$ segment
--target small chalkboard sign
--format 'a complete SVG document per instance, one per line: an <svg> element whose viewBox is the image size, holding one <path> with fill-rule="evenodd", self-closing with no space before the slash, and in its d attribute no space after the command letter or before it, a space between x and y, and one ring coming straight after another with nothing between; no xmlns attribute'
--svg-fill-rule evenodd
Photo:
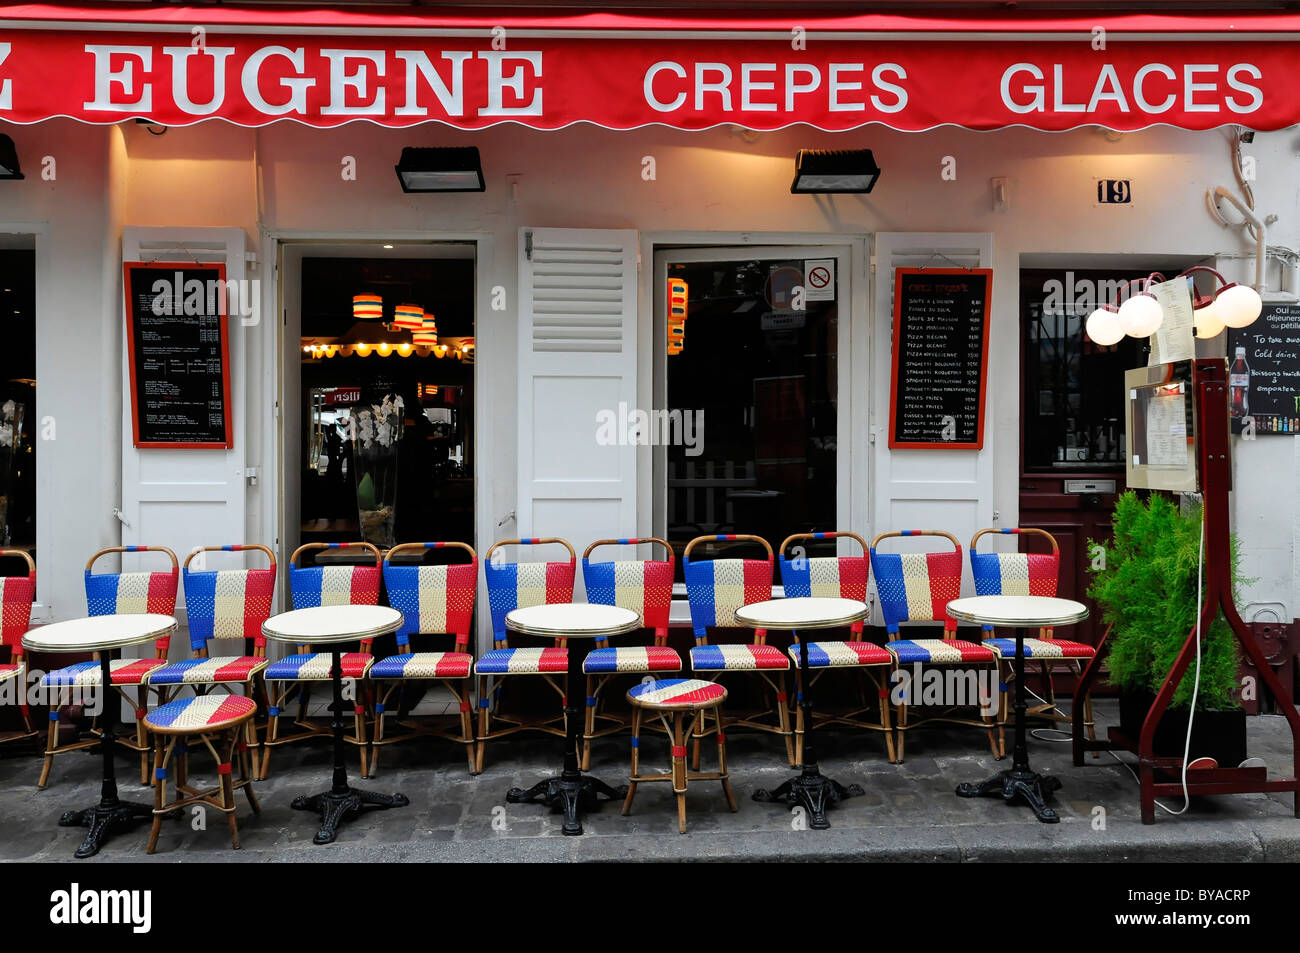
<svg viewBox="0 0 1300 953"><path fill-rule="evenodd" d="M1246 328L1228 330L1228 339L1231 425L1233 433L1242 433L1251 418L1254 435L1269 434L1295 435L1300 432L1300 304L1265 303L1260 318Z"/></svg>
<svg viewBox="0 0 1300 953"><path fill-rule="evenodd" d="M889 447L898 448L981 449L983 442L989 315L992 273L991 269L938 268L900 269L895 270L892 367Z"/></svg>
<svg viewBox="0 0 1300 953"><path fill-rule="evenodd" d="M123 265L134 446L138 448L199 449L230 449L233 445L231 418L226 285L224 264L127 262Z"/></svg>

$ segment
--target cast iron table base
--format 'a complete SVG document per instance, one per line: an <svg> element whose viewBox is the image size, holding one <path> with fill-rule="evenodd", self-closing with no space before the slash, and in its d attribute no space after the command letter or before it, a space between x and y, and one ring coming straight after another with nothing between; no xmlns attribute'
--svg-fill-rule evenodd
<svg viewBox="0 0 1300 953"><path fill-rule="evenodd" d="M1009 804L1019 797L1033 810L1038 820L1044 823L1059 823L1059 815L1045 803L1048 797L1062 786L1057 777L1038 775L1030 769L1027 751L1025 717L1028 706L1023 689L1024 681L1023 627L1016 630L1015 679L1015 736L1012 768L998 773L982 782L958 784L955 794L962 797L1000 797Z"/></svg>
<svg viewBox="0 0 1300 953"><path fill-rule="evenodd" d="M385 795L349 787L344 760L344 734L341 663L341 649L332 649L331 678L333 693L331 726L334 738L333 784L329 791L314 795L296 797L291 803L291 809L318 812L321 816L321 827L313 838L313 843L319 845L332 843L336 839L338 828L343 822L361 814L366 807L382 809L409 805L409 799L401 793Z"/></svg>
<svg viewBox="0 0 1300 953"><path fill-rule="evenodd" d="M571 777L567 770L563 775L540 781L528 789L512 788L507 792L506 799L508 803L541 803L551 808L562 807L564 814L563 835L581 835L583 831L578 811L593 811L598 805L598 795L602 795L611 800L623 800L627 795L627 786L617 789L594 777L584 776ZM576 711L568 717L576 723Z"/></svg>
<svg viewBox="0 0 1300 953"><path fill-rule="evenodd" d="M627 787L614 788L602 781L581 772L578 753L581 740L579 711L576 702L581 690L583 675L581 669L582 655L575 645L569 645L564 708L566 728L564 765L562 774L539 782L527 789L511 788L506 795L507 803L541 803L553 809L558 806L564 810L563 835L575 836L584 834L579 812L595 810L598 805L597 795L603 795L610 800L621 800L626 797Z"/></svg>
<svg viewBox="0 0 1300 953"><path fill-rule="evenodd" d="M145 803L119 800L116 782L114 757L116 713L114 709L115 701L110 677L109 652L104 650L101 654L101 690L104 695L100 744L103 767L103 775L100 803L93 807L64 812L59 819L58 826L69 827L83 826L89 829L74 855L78 860L96 855L109 835L129 828L137 821L153 819L153 806Z"/></svg>
<svg viewBox="0 0 1300 953"><path fill-rule="evenodd" d="M830 829L830 824L826 817L826 809L844 799L865 794L864 789L856 783L846 787L831 779L821 775L815 753L813 725L814 721L810 674L807 651L807 639L800 639L800 706L803 712L804 724L803 768L801 774L784 782L773 790L757 789L751 797L756 802L784 801L791 805L802 805L810 818L809 827L816 830Z"/></svg>

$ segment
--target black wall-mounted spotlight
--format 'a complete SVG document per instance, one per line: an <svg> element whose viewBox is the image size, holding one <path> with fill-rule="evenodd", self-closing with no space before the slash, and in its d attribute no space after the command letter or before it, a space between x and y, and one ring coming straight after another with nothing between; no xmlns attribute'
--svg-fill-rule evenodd
<svg viewBox="0 0 1300 953"><path fill-rule="evenodd" d="M791 188L791 194L834 193L870 193L881 173L870 150L818 150L800 149L796 157L796 172Z"/></svg>
<svg viewBox="0 0 1300 953"><path fill-rule="evenodd" d="M14 142L8 135L0 135L0 180L20 180L25 178L21 172Z"/></svg>
<svg viewBox="0 0 1300 953"><path fill-rule="evenodd" d="M404 192L484 192L485 186L478 147L405 147L395 168Z"/></svg>

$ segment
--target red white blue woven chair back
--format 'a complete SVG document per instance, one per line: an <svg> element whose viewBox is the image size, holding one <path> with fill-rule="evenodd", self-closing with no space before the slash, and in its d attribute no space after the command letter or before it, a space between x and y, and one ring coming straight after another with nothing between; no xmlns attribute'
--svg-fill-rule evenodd
<svg viewBox="0 0 1300 953"><path fill-rule="evenodd" d="M662 643L667 636L674 578L675 558L669 544L659 537L600 540L591 544L584 553L582 561L583 578L588 602L621 607L640 613L645 627L653 630L656 642ZM589 556L598 547L611 545L635 546L643 543L656 544L666 549L667 559L593 561ZM598 640L603 645L606 640Z"/></svg>
<svg viewBox="0 0 1300 953"><path fill-rule="evenodd" d="M290 588L294 609L341 605L378 605L381 571L381 554L374 545L364 542L344 542L340 543L309 543L299 547L291 556L289 576ZM301 554L312 550L361 548L373 556L374 565L346 566L299 566L298 561Z"/></svg>
<svg viewBox="0 0 1300 953"><path fill-rule="evenodd" d="M866 543L861 537L850 532L836 531L790 535L781 545L778 558L782 583L786 597L810 597L843 598L866 602L869 562ZM849 556L823 556L811 557L806 554L806 541L833 540L839 538L847 538L857 541L861 554ZM851 630L856 636L863 631L863 622L859 621L851 625Z"/></svg>
<svg viewBox="0 0 1300 953"><path fill-rule="evenodd" d="M165 547L149 546L124 546L105 549L94 554L86 564L85 580L88 614L92 616L120 614L138 614L155 613L165 615L174 615L179 576L179 563L174 553ZM92 567L101 557L115 553L139 553L156 552L165 554L171 561L170 570L108 573L92 573ZM169 635L155 640L155 648L165 654L170 642Z"/></svg>
<svg viewBox="0 0 1300 953"><path fill-rule="evenodd" d="M759 536L723 534L697 537L688 543L683 555L683 567L693 630L697 640L705 640L708 627L740 627L734 616L735 610L743 606L772 599L773 555L770 545ZM690 554L695 545L710 542L735 542L746 541L758 543L766 550L766 559L726 558L691 561ZM756 637L762 638L766 633L756 629Z"/></svg>
<svg viewBox="0 0 1300 953"><path fill-rule="evenodd" d="M498 541L488 550L483 562L494 640L502 648L507 639L506 615L514 609L546 604L568 603L572 601L576 570L576 552L565 539L533 537ZM569 553L569 561L541 562L507 562L502 557L493 558L494 554L508 545L538 546L548 544L562 545Z"/></svg>
<svg viewBox="0 0 1300 953"><path fill-rule="evenodd" d="M874 540L869 550L871 567L880 599L881 609L888 633L897 634L901 622L942 620L945 638L953 636L958 624L947 612L947 603L960 595L962 568L961 544L951 535L941 531L925 530L906 530L881 534ZM953 548L947 551L923 553L883 553L879 551L880 541L890 537L912 537L937 536L949 541Z"/></svg>
<svg viewBox="0 0 1300 953"><path fill-rule="evenodd" d="M210 639L252 639L256 647L265 648L266 639L262 632L262 625L270 616L275 586L277 568L274 556L268 547L255 544L205 547L190 554L183 568L183 580L191 648L197 652L205 648ZM264 568L207 570L191 568L191 564L199 552L238 552L257 551L267 555L270 565Z"/></svg>
<svg viewBox="0 0 1300 953"><path fill-rule="evenodd" d="M1059 549L1054 538L1047 531L1031 528L982 529L970 540L969 557L977 595L1047 596L1054 597L1057 592L1059 568ZM986 534L1021 535L1042 535L1051 543L1051 553L980 553L975 550L979 539ZM985 625L986 630L994 627Z"/></svg>
<svg viewBox="0 0 1300 953"><path fill-rule="evenodd" d="M18 550L0 550L0 557L14 557L23 559L27 566L27 575L0 577L0 643L10 647L13 659L22 655L22 638L28 631L35 590L35 565L28 553Z"/></svg>
<svg viewBox="0 0 1300 953"><path fill-rule="evenodd" d="M414 634L452 634L459 650L468 645L477 585L478 559L473 548L461 542L425 542L399 544L388 551L384 558L383 572L389 605L403 614L403 624L396 634L399 651L405 650ZM391 561L395 554L457 547L469 553L470 562L448 565L394 565Z"/></svg>

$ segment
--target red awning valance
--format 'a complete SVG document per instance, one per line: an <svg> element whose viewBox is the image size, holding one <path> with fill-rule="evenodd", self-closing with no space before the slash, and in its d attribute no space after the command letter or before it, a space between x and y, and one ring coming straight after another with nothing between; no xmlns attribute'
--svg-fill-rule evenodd
<svg viewBox="0 0 1300 953"><path fill-rule="evenodd" d="M58 116L104 124L142 116L171 126L218 118L249 127L286 119L324 128L360 120L398 128L433 121L471 130L509 121L547 130L583 121L619 130L654 124L697 130L730 122L761 131L802 123L837 132L877 122L903 131L949 124L987 130L1019 125L1054 131L1095 124L1125 131L1160 124L1203 130L1231 123L1272 130L1300 123L1300 86L1293 79L1300 52L1300 15L1282 13L1117 16L999 15L738 16L705 12L528 14L515 11L350 8L321 11L290 7L187 7L123 4L78 7L0 4L0 121L31 123Z"/></svg>

